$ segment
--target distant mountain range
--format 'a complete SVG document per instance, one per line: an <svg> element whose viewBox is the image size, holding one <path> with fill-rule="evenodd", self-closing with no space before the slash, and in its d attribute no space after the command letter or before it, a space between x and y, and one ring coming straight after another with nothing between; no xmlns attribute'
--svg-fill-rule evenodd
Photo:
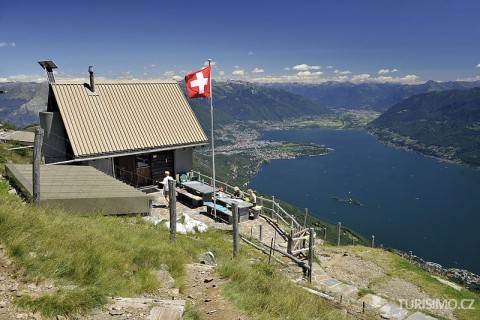
<svg viewBox="0 0 480 320"><path fill-rule="evenodd" d="M444 159L474 166L480 166L480 88L464 90L452 90L416 95L390 108L367 126L367 130L377 135L381 141L399 147L416 151Z"/></svg>
<svg viewBox="0 0 480 320"><path fill-rule="evenodd" d="M331 112L326 108L300 95L252 83L228 81L228 82L214 82L214 93L215 122L218 126L235 120L279 120L291 117L296 117L308 115L319 115ZM0 121L8 122L20 127L39 122L38 112L46 109L48 90L48 85L44 83L24 83L16 82L0 84L0 89L6 91L6 94L0 94ZM194 99L189 101L194 111L204 127L209 127L210 121L210 99ZM185 87L181 82L180 86L184 91Z"/></svg>
<svg viewBox="0 0 480 320"><path fill-rule="evenodd" d="M48 88L47 83L24 83L17 82L13 83L0 83L0 90L7 91L3 94L0 94L0 122L8 122L17 126L22 127L39 122L38 112L46 109L47 104Z"/></svg>
<svg viewBox="0 0 480 320"><path fill-rule="evenodd" d="M317 85L291 84L264 85L238 81L214 82L215 126L238 120L280 120L302 116L327 114L336 108L387 110L367 127L369 131L377 135L381 141L394 146L417 151L434 156L475 166L480 166L480 87L480 82L450 82L440 83L432 81L419 85L383 84L368 83L360 84L331 82ZM38 112L46 109L48 90L47 83L1 83L0 88L7 94L0 94L0 121L9 123L22 127L39 122ZM194 99L189 101L200 122L206 130L210 128L210 99Z"/></svg>
<svg viewBox="0 0 480 320"><path fill-rule="evenodd" d="M216 124L224 124L236 120L282 120L286 118L291 118L309 115L319 115L330 113L330 110L311 100L300 95L254 83L235 81L229 81L225 82L213 82L213 98ZM202 123L209 124L210 114L210 99L191 99L189 102ZM182 83L181 87L186 90Z"/></svg>
<svg viewBox="0 0 480 320"><path fill-rule="evenodd" d="M470 82L441 82L429 81L425 83L417 85L407 85L391 83L369 83L355 84L347 82L328 82L320 84L274 84L268 85L272 88L280 89L301 95L328 108L365 109L371 109L382 112L395 104L400 102L414 95L436 91L441 91L457 89L461 90L476 87L480 87L480 81Z"/></svg>

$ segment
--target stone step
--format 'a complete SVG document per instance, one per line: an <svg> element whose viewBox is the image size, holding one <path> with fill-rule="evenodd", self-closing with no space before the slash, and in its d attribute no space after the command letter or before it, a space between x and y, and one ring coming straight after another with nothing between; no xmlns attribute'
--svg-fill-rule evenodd
<svg viewBox="0 0 480 320"><path fill-rule="evenodd" d="M148 320L160 320L164 319L175 320L181 320L185 309L185 300L164 300L164 304L161 306L156 306L151 309L150 314Z"/></svg>

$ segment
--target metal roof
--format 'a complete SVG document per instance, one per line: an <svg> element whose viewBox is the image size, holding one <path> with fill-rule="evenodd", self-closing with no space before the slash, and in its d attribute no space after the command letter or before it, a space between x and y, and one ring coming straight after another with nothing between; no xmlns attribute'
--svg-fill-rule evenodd
<svg viewBox="0 0 480 320"><path fill-rule="evenodd" d="M41 165L40 170L40 191L41 195L40 204L52 207L65 209L69 211L85 213L121 214L149 212L151 196L147 195L124 183L90 166L49 166ZM32 179L32 164L6 164L6 174L18 187L27 199L31 199L33 194Z"/></svg>
<svg viewBox="0 0 480 320"><path fill-rule="evenodd" d="M95 95L90 90L88 84L58 82L51 85L75 158L81 158L128 153L143 150L147 151L162 148L187 146L205 144L207 138L197 119L182 92L177 82L145 82L104 82L96 83Z"/></svg>

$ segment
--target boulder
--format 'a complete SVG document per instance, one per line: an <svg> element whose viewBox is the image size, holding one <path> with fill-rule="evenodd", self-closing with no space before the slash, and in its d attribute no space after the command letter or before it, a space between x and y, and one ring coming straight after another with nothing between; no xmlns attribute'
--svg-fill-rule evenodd
<svg viewBox="0 0 480 320"><path fill-rule="evenodd" d="M200 258L200 263L212 266L216 266L216 261L214 256L212 252L206 252L202 254Z"/></svg>

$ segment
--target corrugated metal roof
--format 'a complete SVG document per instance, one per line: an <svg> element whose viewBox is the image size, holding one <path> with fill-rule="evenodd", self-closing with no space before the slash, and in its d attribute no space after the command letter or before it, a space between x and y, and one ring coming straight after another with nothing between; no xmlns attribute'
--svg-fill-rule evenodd
<svg viewBox="0 0 480 320"><path fill-rule="evenodd" d="M197 119L176 82L103 82L95 84L97 95L92 95L88 86L82 83L67 83L57 82L51 86L57 102L75 157L81 158L146 150L187 145L203 144L207 142L207 138Z"/></svg>

